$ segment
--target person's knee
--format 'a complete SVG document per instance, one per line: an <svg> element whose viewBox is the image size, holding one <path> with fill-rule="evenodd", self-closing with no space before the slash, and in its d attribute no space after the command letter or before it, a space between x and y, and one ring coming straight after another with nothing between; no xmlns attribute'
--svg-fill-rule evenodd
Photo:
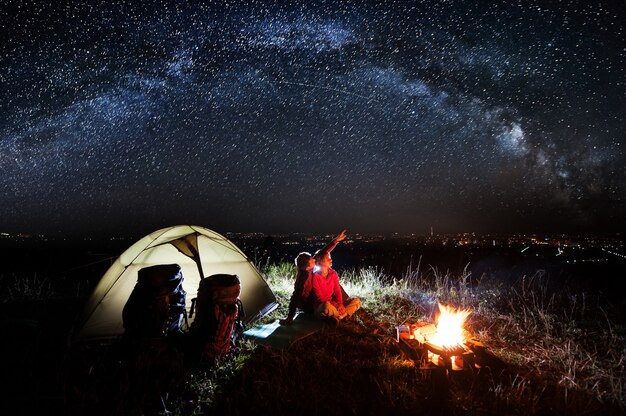
<svg viewBox="0 0 626 416"><path fill-rule="evenodd" d="M360 309L361 303L360 299L358 298L352 298L345 307L346 307L346 311L349 316L350 316L359 309Z"/></svg>
<svg viewBox="0 0 626 416"><path fill-rule="evenodd" d="M361 304L360 298L356 297L355 298L351 298L347 305L345 305L356 309L360 308Z"/></svg>
<svg viewBox="0 0 626 416"><path fill-rule="evenodd" d="M333 309L334 309L333 305L329 302L324 302L317 307L315 311L315 315L319 317L326 317L331 316L334 314Z"/></svg>

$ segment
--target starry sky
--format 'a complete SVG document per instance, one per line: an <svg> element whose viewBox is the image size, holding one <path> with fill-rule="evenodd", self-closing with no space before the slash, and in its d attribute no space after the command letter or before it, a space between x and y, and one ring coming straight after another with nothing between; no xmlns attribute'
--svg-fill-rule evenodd
<svg viewBox="0 0 626 416"><path fill-rule="evenodd" d="M613 232L626 230L626 35L626 6L623 1L455 1L214 1L210 2L109 0L53 2L10 0L0 4L0 231L85 235L147 234L157 228L182 223L198 224L218 231L331 232L346 228L352 232L443 232Z"/></svg>

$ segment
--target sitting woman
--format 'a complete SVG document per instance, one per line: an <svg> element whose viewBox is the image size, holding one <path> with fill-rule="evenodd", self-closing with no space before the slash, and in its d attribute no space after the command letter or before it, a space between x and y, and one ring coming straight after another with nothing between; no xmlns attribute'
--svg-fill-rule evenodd
<svg viewBox="0 0 626 416"><path fill-rule="evenodd" d="M315 264L316 265L314 257L309 252L300 252L296 258L295 262L297 269L297 273L293 293L291 297L288 309L288 314L287 318L280 320L280 324L287 325L292 323L298 308L306 312L310 313L314 311L310 298L312 290L312 275ZM332 251L340 241L346 239L345 230L344 230L325 247L322 250L326 252Z"/></svg>
<svg viewBox="0 0 626 416"><path fill-rule="evenodd" d="M348 298L344 305L344 298L342 289L340 285L336 271L331 268L332 264L332 259L329 252L319 251L315 256L316 262L320 269L313 273L312 282L312 296L315 316L319 318L329 318L337 321L347 317L351 317L360 307L360 298Z"/></svg>

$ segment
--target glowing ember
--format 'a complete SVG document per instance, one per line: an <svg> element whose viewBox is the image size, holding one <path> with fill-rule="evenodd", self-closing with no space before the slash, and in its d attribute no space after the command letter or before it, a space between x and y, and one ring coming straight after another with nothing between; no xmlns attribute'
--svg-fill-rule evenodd
<svg viewBox="0 0 626 416"><path fill-rule="evenodd" d="M440 313L436 318L436 333L429 337L428 341L443 348L451 348L462 345L465 342L463 325L472 310L464 309L458 309L438 303Z"/></svg>

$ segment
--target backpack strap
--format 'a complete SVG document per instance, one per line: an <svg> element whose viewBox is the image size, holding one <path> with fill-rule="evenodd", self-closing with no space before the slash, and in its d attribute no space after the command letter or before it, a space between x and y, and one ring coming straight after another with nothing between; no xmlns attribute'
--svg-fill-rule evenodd
<svg viewBox="0 0 626 416"><path fill-rule="evenodd" d="M188 319L187 312L186 308L183 308L183 316L185 325L185 329L188 330L189 328L189 324Z"/></svg>
<svg viewBox="0 0 626 416"><path fill-rule="evenodd" d="M238 312L235 322L231 341L233 346L236 346L239 340L243 335L245 328L243 321L243 319L245 316L245 312L243 308L243 305L240 299L237 299L236 306L237 304Z"/></svg>
<svg viewBox="0 0 626 416"><path fill-rule="evenodd" d="M236 302L239 312L238 316L239 318L240 319L245 318L246 315L245 312L242 302L240 298L239 299L238 297Z"/></svg>
<svg viewBox="0 0 626 416"><path fill-rule="evenodd" d="M191 306L189 315L189 319L193 318L194 313L196 304L197 297L196 297L191 300ZM185 311L185 318L187 324L187 318L186 309Z"/></svg>

